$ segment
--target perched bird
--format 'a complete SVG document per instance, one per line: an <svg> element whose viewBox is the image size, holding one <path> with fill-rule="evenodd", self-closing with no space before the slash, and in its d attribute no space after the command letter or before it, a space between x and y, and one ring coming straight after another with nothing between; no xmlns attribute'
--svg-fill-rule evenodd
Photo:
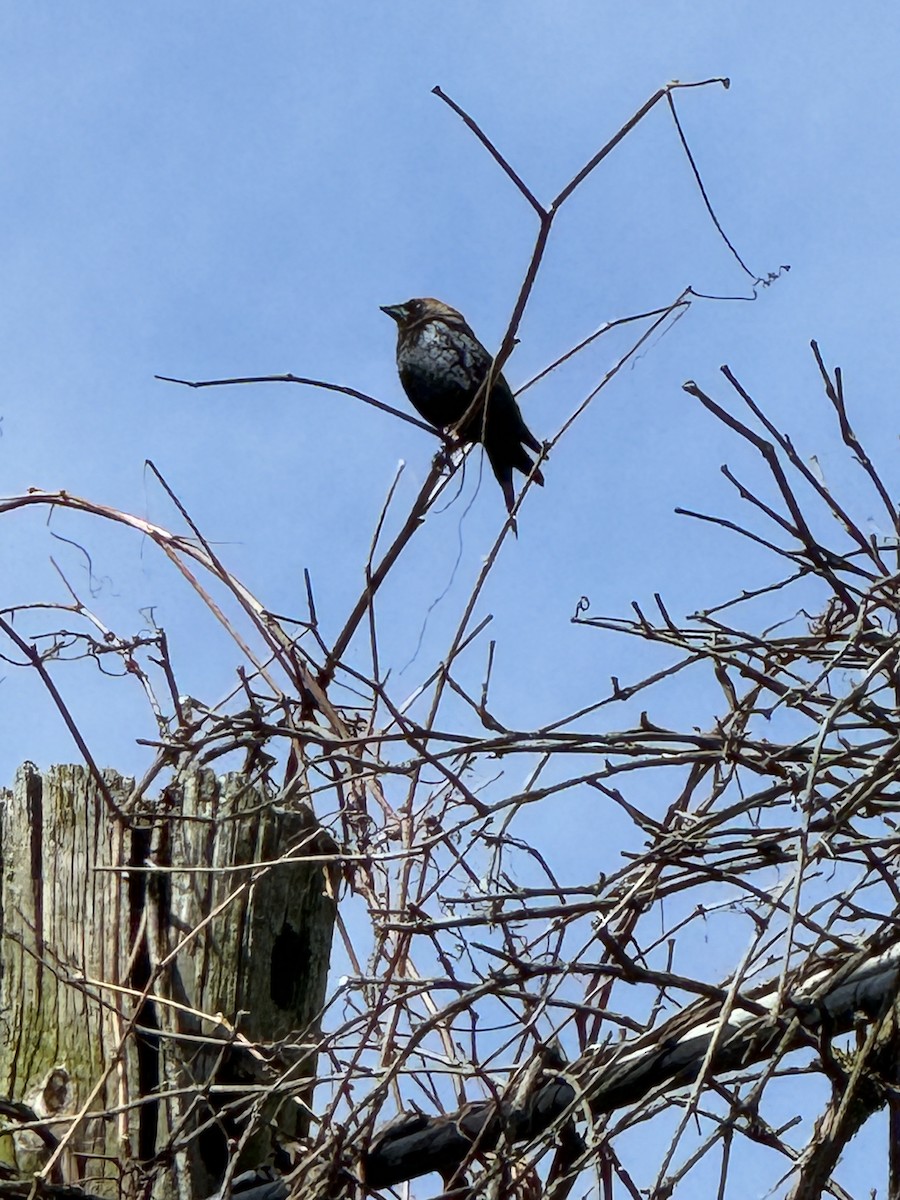
<svg viewBox="0 0 900 1200"><path fill-rule="evenodd" d="M397 363L402 386L414 408L427 422L444 430L460 422L472 406L491 366L492 358L458 311L434 298L421 298L381 307L398 324ZM458 432L463 441L482 443L505 499L507 510L511 512L514 502L512 471L531 473L534 464L525 447L540 453L541 445L527 427L513 395L502 373L495 376L487 403L478 403ZM544 484L540 470L534 472L535 483Z"/></svg>

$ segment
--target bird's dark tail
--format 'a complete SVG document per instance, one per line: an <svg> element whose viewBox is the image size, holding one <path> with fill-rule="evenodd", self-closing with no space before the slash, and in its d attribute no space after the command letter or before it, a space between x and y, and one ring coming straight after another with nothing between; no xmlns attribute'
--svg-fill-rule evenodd
<svg viewBox="0 0 900 1200"><path fill-rule="evenodd" d="M525 475L530 475L534 467L534 462L520 446L520 453L513 464L505 460L499 460L488 451L488 456L495 476L502 490L507 510L511 513L515 500L515 495L512 479L514 467ZM540 486L544 486L544 478L541 471L538 469L534 471L533 481Z"/></svg>
<svg viewBox="0 0 900 1200"><path fill-rule="evenodd" d="M522 421L521 437L526 446L527 446L536 453L540 453L543 448L541 444Z"/></svg>

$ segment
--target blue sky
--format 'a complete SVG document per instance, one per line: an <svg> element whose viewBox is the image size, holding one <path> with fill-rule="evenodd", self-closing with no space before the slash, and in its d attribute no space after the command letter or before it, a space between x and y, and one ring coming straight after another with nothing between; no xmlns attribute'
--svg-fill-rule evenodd
<svg viewBox="0 0 900 1200"><path fill-rule="evenodd" d="M401 407L392 325L378 306L431 293L460 308L492 349L504 332L536 231L533 213L459 120L430 91L437 83L475 117L540 198L547 200L661 84L727 74L733 86L679 93L679 113L721 221L755 272L793 268L753 303L699 303L603 392L547 463L545 489L532 489L482 602L498 642L497 703L511 726L534 727L643 672L641 648L569 625L579 595L610 615L660 590L677 616L768 578L772 565L736 539L673 515L676 506L743 515L718 466L725 461L760 477L754 459L680 390L688 377L724 397L717 369L725 361L831 480L846 474L807 344L817 337L827 360L842 363L855 427L895 485L898 222L896 53L900 12L896 7L745 2L493 2L197 3L6 6L0 16L1 492L61 488L180 529L177 515L142 465L152 458L234 572L274 611L303 615L303 569L309 569L326 627L333 635L356 599L374 523L401 458L398 514L413 500L436 445L427 435L344 397L280 385L195 392L154 381L155 373L194 379L289 372L351 385ZM603 322L670 302L687 284L704 293L743 294L748 285L705 215L670 119L661 105L596 172L561 213L506 376L515 387ZM4 514L0 548L2 606L66 599L51 554L86 603L123 635L138 629L148 608L168 631L182 689L213 703L231 687L236 655L155 548L141 539L65 513ZM446 646L478 568L504 517L499 492L487 475L471 507L479 459L472 456L461 501L428 520L384 593L383 655L399 672L415 651L423 609L446 589L462 537L461 563L398 690L412 691ZM98 759L132 772L148 760L133 739L154 733L133 680L110 683L84 665L55 673ZM76 752L36 678L8 665L0 683L0 777L8 781L20 760L71 761ZM525 395L522 409L538 437L549 437L629 344L617 333ZM674 694L653 717L683 715L695 699ZM565 860L565 824L545 836ZM90 551L92 575L80 550L51 538L51 530ZM59 621L30 617L31 634Z"/></svg>
<svg viewBox="0 0 900 1200"><path fill-rule="evenodd" d="M0 220L5 283L0 331L3 492L59 487L174 525L178 518L141 466L151 457L237 573L273 610L298 612L303 567L311 570L321 609L337 625L354 597L375 517L400 458L406 462L399 500L410 501L435 448L428 436L342 397L282 386L191 392L155 382L154 373L197 378L291 371L355 386L402 405L393 359L393 331L379 304L434 293L462 309L488 346L504 331L536 228L530 210L456 117L429 92L438 83L477 119L541 198L549 198L662 82L726 74L733 87L680 93L681 116L720 216L745 259L760 274L789 262L793 272L751 304L700 304L605 391L552 456L545 489L527 499L519 544L507 546L485 603L495 612L513 723L538 723L563 686L576 702L611 672L629 674L611 643L567 625L578 595L611 614L660 588L678 612L720 596L755 567L744 546L672 515L675 506L727 509L736 505L717 468L743 453L679 388L689 376L718 389L717 367L726 360L827 469L834 446L806 344L813 335L845 369L856 422L871 444L892 439L892 334L897 320L894 146L898 102L891 84L899 16L890 5L849 9L693 2L681 4L409 3L155 5L149 8L8 6L0 19L0 151L4 165ZM670 301L687 284L711 293L742 293L747 283L707 221L667 113L660 106L597 171L560 217L507 374L515 386L601 322ZM186 689L210 699L226 690L232 666L205 620L149 545L57 514L51 528L86 545L104 585L96 606L124 634L140 608L154 605L182 663ZM88 583L82 556L50 541L41 515L6 517L0 551L6 604L62 596L47 559L51 551L80 592ZM1 686L7 716L3 775L25 756L44 762L69 755L67 736L33 686L16 673ZM396 578L397 593L417 612L444 589L455 554L464 501L430 522ZM524 412L540 437L549 436L626 345L615 335L527 394ZM488 478L463 522L464 559L422 659L439 652L503 512ZM143 703L129 682L116 690L121 729L88 674L76 688L101 757L130 769L138 761L128 723ZM408 620L386 633L398 664L407 662L416 642ZM544 680L537 705L530 680Z"/></svg>

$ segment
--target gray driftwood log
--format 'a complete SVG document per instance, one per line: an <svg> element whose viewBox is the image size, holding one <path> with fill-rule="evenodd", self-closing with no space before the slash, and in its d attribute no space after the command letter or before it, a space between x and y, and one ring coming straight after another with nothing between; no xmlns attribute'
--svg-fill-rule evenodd
<svg viewBox="0 0 900 1200"><path fill-rule="evenodd" d="M302 802L273 796L237 774L219 779L207 770L186 776L152 803L131 800L132 782L107 772L102 784L81 767L56 766L44 775L29 763L19 769L13 790L0 792L0 962L0 1091L8 1133L0 1152L21 1177L40 1172L48 1186L82 1185L91 1194L126 1197L150 1186L157 1200L205 1195L219 1186L230 1152L252 1116L260 1131L244 1148L254 1165L268 1156L266 1129L285 1142L305 1134L318 1014L324 998L334 915L332 880L321 862L304 859L332 852L332 844ZM273 1062L264 1062L257 1045L278 1046ZM252 1114L247 1106L254 1084L261 1084Z"/></svg>

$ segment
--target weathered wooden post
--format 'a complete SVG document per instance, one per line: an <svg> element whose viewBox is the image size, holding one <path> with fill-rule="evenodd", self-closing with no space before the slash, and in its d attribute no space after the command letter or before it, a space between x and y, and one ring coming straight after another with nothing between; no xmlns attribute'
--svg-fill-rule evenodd
<svg viewBox="0 0 900 1200"><path fill-rule="evenodd" d="M0 1096L33 1109L43 1128L6 1137L4 1157L25 1177L40 1171L48 1182L74 1183L101 1195L190 1199L214 1192L236 1148L263 1162L274 1143L303 1137L314 1070L318 1015L324 999L334 916L333 844L300 797L283 797L237 773L220 778L207 770L180 776L153 802L132 795L133 783L110 771L98 782L85 767L57 766L44 774L26 763L10 791L0 791Z"/></svg>

